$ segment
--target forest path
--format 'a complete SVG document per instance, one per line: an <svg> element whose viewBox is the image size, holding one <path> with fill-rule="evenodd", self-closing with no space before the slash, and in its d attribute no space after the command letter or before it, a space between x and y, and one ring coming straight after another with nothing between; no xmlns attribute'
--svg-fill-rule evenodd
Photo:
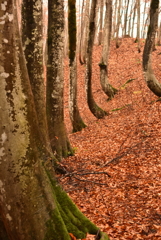
<svg viewBox="0 0 161 240"><path fill-rule="evenodd" d="M109 64L109 81L113 86L118 88L130 79L135 79L124 87L120 88L119 92L112 101L108 102L106 95L102 92L99 81L99 69L98 64L100 60L101 47L95 47L93 57L93 90L96 103L110 114L103 119L98 120L91 114L85 101L84 86L84 66L79 66L78 71L79 93L79 107L81 115L88 127L77 133L71 134L71 127L69 119L67 103L68 100L66 91L65 108L65 117L71 143L76 151L75 156L64 159L62 163L70 174L59 176L60 181L68 193L84 214L88 217L104 231L108 233L111 239L123 240L130 239L134 240L148 239L150 240L161 239L161 123L160 119L161 115L161 101L156 102L157 98L147 87L144 81L142 69L142 56L144 41L141 40L142 50L139 54L137 50L137 45L132 38L123 39L120 48L116 49L112 40ZM161 47L156 46L157 50L153 52L153 65L158 80L161 79ZM66 66L65 70L66 86L68 72ZM94 239L91 236L87 239Z"/></svg>

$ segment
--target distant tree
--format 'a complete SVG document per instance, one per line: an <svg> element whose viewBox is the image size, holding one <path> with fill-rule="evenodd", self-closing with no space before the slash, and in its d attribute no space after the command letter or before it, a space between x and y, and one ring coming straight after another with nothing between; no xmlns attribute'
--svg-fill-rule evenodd
<svg viewBox="0 0 161 240"><path fill-rule="evenodd" d="M124 18L124 36L127 35L127 30L128 16L129 6L130 0L127 0L125 4L126 8ZM139 1L140 1L141 0L139 0Z"/></svg>
<svg viewBox="0 0 161 240"><path fill-rule="evenodd" d="M81 64L85 64L86 60L86 56L87 50L88 39L89 23L90 5L90 0L83 0L82 4L82 8L81 25L81 34L79 44L79 60Z"/></svg>
<svg viewBox="0 0 161 240"><path fill-rule="evenodd" d="M136 16L137 6L136 1L135 3L133 12L132 23L131 33L131 37L135 38L134 37L134 32L135 24L135 20Z"/></svg>
<svg viewBox="0 0 161 240"><path fill-rule="evenodd" d="M145 1L144 4L143 17L143 21L141 33L141 37L144 38L145 24L145 18L146 14L147 4L149 2Z"/></svg>
<svg viewBox="0 0 161 240"><path fill-rule="evenodd" d="M158 16L159 0L153 0L151 1L150 10L150 22L149 26L146 40L143 53L143 69L145 78L147 85L152 92L159 97L161 97L161 85L156 78L152 68L151 59L151 53L153 49L153 45L155 40L155 37L158 25Z"/></svg>
<svg viewBox="0 0 161 240"><path fill-rule="evenodd" d="M101 45L102 44L103 34L103 22L104 18L103 20L104 5L104 0L100 0L99 3L99 10L100 8L99 13L100 13L99 16L99 27L98 25L99 29L98 40L98 45Z"/></svg>
<svg viewBox="0 0 161 240"><path fill-rule="evenodd" d="M157 41L158 46L160 46L161 44L161 22L158 28Z"/></svg>
<svg viewBox="0 0 161 240"><path fill-rule="evenodd" d="M85 85L86 90L87 102L90 110L93 114L95 117L100 118L104 117L107 113L98 106L95 101L93 96L92 89L92 56L94 39L95 31L95 20L97 0L93 0L91 6L90 16L89 21L88 40L87 48L86 67L86 76L85 74L86 87Z"/></svg>
<svg viewBox="0 0 161 240"><path fill-rule="evenodd" d="M140 0L136 0L137 10L137 36L135 41L138 43L138 52L140 52L141 51L140 46Z"/></svg>
<svg viewBox="0 0 161 240"><path fill-rule="evenodd" d="M116 33L116 48L118 48L120 44L119 41L119 33L121 22L121 8L122 0L119 0L118 7L117 18Z"/></svg>
<svg viewBox="0 0 161 240"><path fill-rule="evenodd" d="M76 132L82 130L82 128L86 127L80 115L77 102L77 59L76 50L77 42L76 35L77 37L76 30L76 5L75 7L76 1L74 0L68 0L68 15L69 43L69 57L70 77L70 95L69 93L70 98L69 103L70 117L72 124L73 128L73 132Z"/></svg>
<svg viewBox="0 0 161 240"><path fill-rule="evenodd" d="M105 18L104 32L103 43L101 60L99 64L100 70L100 79L101 85L103 90L109 98L110 99L112 99L113 98L115 93L117 93L117 90L110 85L108 81L108 63L110 44L111 37L112 19L112 0L106 0L105 3L106 3Z"/></svg>

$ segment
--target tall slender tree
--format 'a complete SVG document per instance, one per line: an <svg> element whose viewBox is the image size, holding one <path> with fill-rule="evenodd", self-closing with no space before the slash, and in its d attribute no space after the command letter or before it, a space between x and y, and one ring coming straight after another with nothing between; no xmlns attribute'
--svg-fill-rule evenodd
<svg viewBox="0 0 161 240"><path fill-rule="evenodd" d="M86 73L85 77L86 85L86 90L87 100L89 108L95 117L100 118L104 117L107 113L98 106L94 100L92 90L92 55L94 39L95 31L95 15L96 11L97 0L93 0L91 6L90 17L89 22L90 20L88 35L87 55L86 62Z"/></svg>
<svg viewBox="0 0 161 240"><path fill-rule="evenodd" d="M81 34L79 48L79 60L81 64L85 64L86 60L87 46L88 42L88 38L89 32L88 34L89 28L89 22L90 6L90 0L83 0L82 10L81 27Z"/></svg>
<svg viewBox="0 0 161 240"><path fill-rule="evenodd" d="M138 52L140 52L141 51L140 46L140 0L136 0L137 10L137 34L136 41L138 44Z"/></svg>
<svg viewBox="0 0 161 240"><path fill-rule="evenodd" d="M68 0L68 19L69 39L69 57L70 77L70 97L69 101L70 117L72 124L73 128L73 132L75 132L79 131L86 126L83 121L80 115L77 102L77 59L76 50L77 42L76 35L77 37L76 24L76 5L75 7L76 1L74 0Z"/></svg>
<svg viewBox="0 0 161 240"><path fill-rule="evenodd" d="M101 85L103 90L109 98L110 99L112 99L113 98L115 93L117 93L117 90L110 85L108 81L108 63L110 44L111 37L112 19L112 1L110 0L106 0L106 7L105 18L104 33L103 44L101 60L99 65L100 67L100 77Z"/></svg>

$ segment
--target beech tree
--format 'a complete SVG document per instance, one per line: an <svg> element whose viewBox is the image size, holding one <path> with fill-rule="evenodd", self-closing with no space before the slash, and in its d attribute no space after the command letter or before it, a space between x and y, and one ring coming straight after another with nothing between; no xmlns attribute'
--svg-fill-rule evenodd
<svg viewBox="0 0 161 240"><path fill-rule="evenodd" d="M76 23L76 5L75 7L76 1L74 0L68 0L68 19L69 43L69 57L70 77L70 92L69 97L70 95L69 105L70 113L70 117L72 124L73 128L73 132L75 132L79 131L86 126L81 117L79 111L77 101L77 57L76 53L77 47L77 40L76 38L77 34L76 28L77 30Z"/></svg>
<svg viewBox="0 0 161 240"><path fill-rule="evenodd" d="M92 89L92 55L94 39L95 31L95 20L96 10L97 0L93 0L91 6L91 8L89 22L88 40L87 49L86 68L86 73L85 78L86 84L85 82L87 101L88 105L90 110L96 118L103 118L103 117L108 114L98 106L95 101L93 96Z"/></svg>
<svg viewBox="0 0 161 240"><path fill-rule="evenodd" d="M51 164L51 159L56 160L50 152L46 151L45 143L42 139L39 124L38 116L30 80L25 61L25 57L22 48L21 36L20 36L17 17L16 0L7 0L1 3L0 14L0 52L1 56L0 61L0 239L5 240L64 240L70 240L70 232L77 238L85 238L87 232L96 235L98 232L101 240L109 240L108 236L102 232L81 213L68 196L62 189L56 181L53 167ZM57 50L61 56L62 48ZM59 80L55 75L54 81ZM39 10L39 4L35 9ZM58 9L62 8L58 5ZM49 1L49 6L52 7ZM54 22L57 28L56 22Z"/></svg>
<svg viewBox="0 0 161 240"><path fill-rule="evenodd" d="M79 51L79 60L81 64L85 64L86 62L87 46L88 41L88 37L89 33L88 34L89 28L89 22L90 6L90 0L83 0L82 6L82 10L81 25L81 31Z"/></svg>
<svg viewBox="0 0 161 240"><path fill-rule="evenodd" d="M152 68L151 59L151 53L153 49L155 38L156 32L158 25L158 14L159 0L153 0L151 1L150 10L150 22L146 40L143 53L143 69L146 83L150 90L156 95L160 97L161 97L161 85L156 78Z"/></svg>
<svg viewBox="0 0 161 240"><path fill-rule="evenodd" d="M47 73L47 78L46 99L47 117L49 134L51 146L53 150L56 154L56 157L61 160L62 157L66 157L73 154L73 151L67 136L66 130L64 122L64 101L63 103L64 83L63 65L64 55L64 0L55 0L57 1L48 0L48 50Z"/></svg>
<svg viewBox="0 0 161 240"><path fill-rule="evenodd" d="M99 65L100 69L100 79L101 85L103 90L109 98L109 100L113 98L115 93L117 93L117 90L110 85L108 81L108 63L110 44L111 37L112 19L112 2L111 0L107 0L105 1L106 5L105 20L104 31L103 44L101 60Z"/></svg>
<svg viewBox="0 0 161 240"><path fill-rule="evenodd" d="M51 151L50 143L48 134L47 129L46 106L46 97L44 75L45 74L43 65L44 61L43 50L43 28L42 19L43 9L42 2L38 0L35 1L25 0L22 3L22 27L21 25L22 32L22 40L24 52L25 54L26 64L29 76L31 86L33 94L35 105L38 117L38 122L42 140L45 142L45 146L48 146L47 151Z"/></svg>

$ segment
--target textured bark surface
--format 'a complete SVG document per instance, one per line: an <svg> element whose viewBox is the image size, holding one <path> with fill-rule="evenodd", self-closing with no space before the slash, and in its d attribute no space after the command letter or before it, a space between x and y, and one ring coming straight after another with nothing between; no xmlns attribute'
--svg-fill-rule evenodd
<svg viewBox="0 0 161 240"><path fill-rule="evenodd" d="M146 84L147 82L147 85L152 92L159 97L161 97L161 85L156 78L152 68L151 61L151 53L153 48L155 37L157 27L158 23L158 14L159 0L153 0L151 1L150 12L150 23L149 27L145 44L143 54L143 68Z"/></svg>
<svg viewBox="0 0 161 240"><path fill-rule="evenodd" d="M48 53L47 76L47 90L46 94L47 98L47 116L49 137L51 142L51 146L56 155L60 161L62 157L66 157L72 153L72 149L68 140L65 127L64 120L64 115L63 92L64 82L63 69L63 65L64 43L64 0L58 0L54 2L51 0L47 3L49 4L48 11L49 16L48 23Z"/></svg>
<svg viewBox="0 0 161 240"><path fill-rule="evenodd" d="M0 25L1 34L0 43L4 47L0 49L1 53L0 66L0 128L0 162L1 166L0 171L0 208L2 219L8 235L10 239L16 240L27 239L43 239L45 229L45 221L50 217L46 209L46 195L39 182L43 177L40 178L40 162L37 161L39 157L43 158L43 146L40 140L40 136L38 130L38 124L34 107L33 97L30 86L21 45L20 42L20 36L18 30L18 25L15 10L16 10L14 2L10 1L1 8L0 14L4 19L4 23ZM39 211L42 206L41 212ZM46 179L44 183L46 185Z"/></svg>
<svg viewBox="0 0 161 240"><path fill-rule="evenodd" d="M86 88L87 102L90 110L96 118L103 118L107 113L98 106L97 105L94 100L92 90L92 55L94 38L95 30L95 11L97 3L97 0L93 0L92 3L90 15L89 35L88 38L87 54L86 63L86 74L85 78L86 84Z"/></svg>
<svg viewBox="0 0 161 240"><path fill-rule="evenodd" d="M34 99L38 120L42 140L44 141L44 145L47 146L47 151L51 152L50 143L47 131L46 107L46 99L45 94L46 96L45 83L44 61L43 52L43 41L42 11L42 1L36 0L37 1L24 0L22 3L22 35L23 47L25 55L27 68L28 72Z"/></svg>
<svg viewBox="0 0 161 240"><path fill-rule="evenodd" d="M32 92L27 72L18 29L18 22L16 16L16 12L15 2L11 1L6 1L1 5L0 14L4 22L0 26L0 52L1 56L0 61L0 224L2 220L4 226L0 226L0 236L4 236L2 240L64 240L70 240L69 233L73 233L77 238L85 238L87 232L93 234L97 234L98 228L92 223L81 213L68 196L61 188L54 179L54 174L50 165L43 159L46 157L46 150L43 142L41 141ZM108 239L107 235L101 233L101 239Z"/></svg>
<svg viewBox="0 0 161 240"><path fill-rule="evenodd" d="M72 0L68 0L69 13L68 14L68 19L69 39L69 57L70 77L70 86L69 103L70 117L72 124L73 128L73 132L76 132L81 130L86 126L83 121L80 115L77 103L77 67L76 48L76 42L77 44L76 37L76 10L75 6L76 2Z"/></svg>

